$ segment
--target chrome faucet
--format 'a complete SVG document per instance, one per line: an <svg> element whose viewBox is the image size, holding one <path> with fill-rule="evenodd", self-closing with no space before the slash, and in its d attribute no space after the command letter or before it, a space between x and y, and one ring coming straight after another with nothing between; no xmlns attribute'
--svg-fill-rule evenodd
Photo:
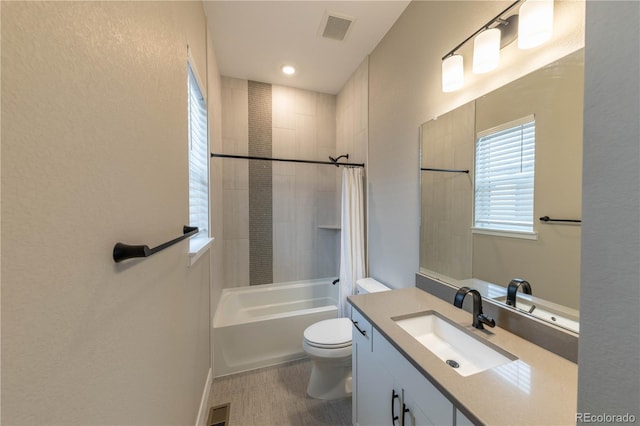
<svg viewBox="0 0 640 426"><path fill-rule="evenodd" d="M532 294L531 286L529 282L518 278L512 279L507 288L507 296L506 303L511 306L516 307L516 295L518 288L521 288L522 293L530 295Z"/></svg>
<svg viewBox="0 0 640 426"><path fill-rule="evenodd" d="M490 317L483 314L482 305L482 298L480 294L477 290L466 287L461 287L456 293L453 304L458 308L462 309L464 299L467 294L471 293L473 297L473 327L480 329L484 329L483 323L484 324L490 327L495 327L495 321Z"/></svg>

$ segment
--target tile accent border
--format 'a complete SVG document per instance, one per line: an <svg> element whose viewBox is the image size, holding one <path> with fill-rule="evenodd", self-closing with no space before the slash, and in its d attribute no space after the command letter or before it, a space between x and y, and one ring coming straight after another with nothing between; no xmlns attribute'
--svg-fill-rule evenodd
<svg viewBox="0 0 640 426"><path fill-rule="evenodd" d="M273 206L272 197L273 192L272 165L271 161L249 161L249 285L269 284L273 282ZM248 81L248 155L254 156L272 157L272 85L253 81Z"/></svg>

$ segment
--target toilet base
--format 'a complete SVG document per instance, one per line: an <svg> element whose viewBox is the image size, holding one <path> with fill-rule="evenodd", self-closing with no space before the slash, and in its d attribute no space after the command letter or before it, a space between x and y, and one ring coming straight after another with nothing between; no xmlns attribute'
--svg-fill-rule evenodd
<svg viewBox="0 0 640 426"><path fill-rule="evenodd" d="M307 394L311 397L316 399L327 400L337 399L351 396L352 392L352 381L351 358L340 364L321 362L317 362L312 357L313 365L311 375L307 389Z"/></svg>

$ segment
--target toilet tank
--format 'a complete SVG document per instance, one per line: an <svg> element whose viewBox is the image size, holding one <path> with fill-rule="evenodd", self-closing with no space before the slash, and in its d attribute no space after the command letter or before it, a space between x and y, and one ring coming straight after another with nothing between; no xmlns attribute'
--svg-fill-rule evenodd
<svg viewBox="0 0 640 426"><path fill-rule="evenodd" d="M357 294L364 294L391 290L392 289L384 285L376 280L372 278L364 278L356 281L357 289Z"/></svg>

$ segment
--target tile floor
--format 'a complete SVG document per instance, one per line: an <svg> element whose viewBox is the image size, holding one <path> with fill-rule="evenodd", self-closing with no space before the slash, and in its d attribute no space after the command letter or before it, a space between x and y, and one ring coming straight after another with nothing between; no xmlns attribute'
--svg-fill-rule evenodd
<svg viewBox="0 0 640 426"><path fill-rule="evenodd" d="M315 400L306 395L306 387L310 376L311 366L310 360L306 359L215 379L213 385L209 403L213 406L229 402L231 403L229 426L334 426L351 425L352 413L351 398L328 401Z"/></svg>

